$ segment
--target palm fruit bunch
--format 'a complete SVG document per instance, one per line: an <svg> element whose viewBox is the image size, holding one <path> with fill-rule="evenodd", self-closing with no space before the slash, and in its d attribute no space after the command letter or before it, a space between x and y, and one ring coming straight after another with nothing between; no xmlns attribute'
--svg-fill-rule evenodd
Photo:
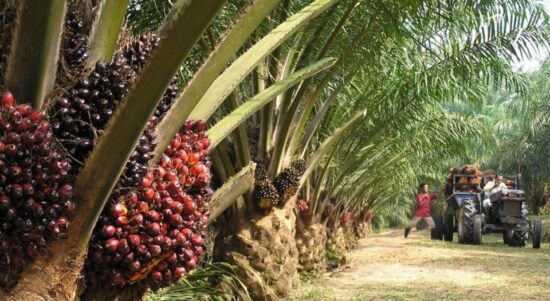
<svg viewBox="0 0 550 301"><path fill-rule="evenodd" d="M373 216L373 215L372 211L368 211L365 216L365 222L368 222L372 220Z"/></svg>
<svg viewBox="0 0 550 301"><path fill-rule="evenodd" d="M52 126L54 132L73 159L76 167L80 168L94 146L97 139L103 132L109 119L127 93L129 88L135 80L136 76L142 69L153 51L158 46L159 38L155 33L141 35L138 39L132 41L117 54L111 63L98 62L88 78L79 80L75 86L66 90L63 95L57 98L50 111ZM131 157L121 178L121 185L128 187L135 187L147 171L147 163L151 158L152 151L156 146L156 140L154 136L154 129L159 118L163 116L170 107L177 95L177 84L175 80L166 91L153 117L146 127Z"/></svg>
<svg viewBox="0 0 550 301"><path fill-rule="evenodd" d="M154 113L154 116L160 120L171 107L178 93L178 89L177 80L173 80L165 92L165 93Z"/></svg>
<svg viewBox="0 0 550 301"><path fill-rule="evenodd" d="M201 121L188 121L167 148L158 166L147 172L136 189L125 193L114 193L119 196L111 198L100 218L92 237L85 266L89 286L94 287L114 286L119 287L145 283L154 290L173 284L182 276L197 266L204 252L203 243L205 239L208 216L208 201L212 193L210 186L212 176L210 172L211 163L208 155L210 143L205 134L205 123Z"/></svg>
<svg viewBox="0 0 550 301"><path fill-rule="evenodd" d="M305 171L305 160L301 159L293 161L290 167L285 169L277 176L273 182L279 196L281 205L283 204L291 197L297 192L299 185L301 177Z"/></svg>
<svg viewBox="0 0 550 301"><path fill-rule="evenodd" d="M122 99L126 96L129 88L136 78L136 73L140 71L145 61L149 56L153 48L158 45L158 37L153 34L143 35L137 40L132 42L121 52L117 54L111 63L98 62L88 78L79 80L75 86L66 90L63 95L57 98L50 111L51 120L54 133L58 136L62 144L76 161L82 163L92 149L96 138L101 135L109 119Z"/></svg>
<svg viewBox="0 0 550 301"><path fill-rule="evenodd" d="M267 172L264 161L258 161L257 166L255 172L255 184L253 196L254 203L258 206L257 207L265 211L271 210L274 206L278 205L279 200L279 196L277 191L268 177Z"/></svg>
<svg viewBox="0 0 550 301"><path fill-rule="evenodd" d="M341 225L346 225L351 221L353 217L353 213L349 211L346 211L342 216L340 222Z"/></svg>
<svg viewBox="0 0 550 301"><path fill-rule="evenodd" d="M298 211L300 216L304 218L309 216L309 207L307 203L302 199L298 199L300 200L297 200L297 205Z"/></svg>
<svg viewBox="0 0 550 301"><path fill-rule="evenodd" d="M445 194L448 196L453 193L453 181L456 175L465 175L458 178L457 184L455 188L459 190L476 190L481 185L482 181L482 173L480 169L475 165L465 165L460 167L456 166L450 169L448 174L446 178L445 190Z"/></svg>
<svg viewBox="0 0 550 301"><path fill-rule="evenodd" d="M14 96L9 92L3 92L2 97L2 106L0 110L0 275L0 285L5 288L14 284L23 267L45 249L47 242L65 236L69 215L75 210L70 162L62 154L60 147L50 129L50 125L42 113L34 110L27 104L15 105ZM4 272L11 273L9 277L4 277Z"/></svg>
<svg viewBox="0 0 550 301"><path fill-rule="evenodd" d="M88 57L88 36L83 23L80 19L74 7L69 7L65 21L65 23L62 40L62 52L60 64L61 72L59 73L61 82L69 81L65 77L68 75L72 77L78 75L84 68L85 61Z"/></svg>

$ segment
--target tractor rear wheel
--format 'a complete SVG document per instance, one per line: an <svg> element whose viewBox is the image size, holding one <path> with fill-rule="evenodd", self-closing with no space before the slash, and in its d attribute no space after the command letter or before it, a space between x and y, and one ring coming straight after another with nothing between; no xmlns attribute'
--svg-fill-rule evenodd
<svg viewBox="0 0 550 301"><path fill-rule="evenodd" d="M473 229L472 242L477 245L481 244L482 240L482 217L480 214L476 214L474 217L473 221L474 221Z"/></svg>
<svg viewBox="0 0 550 301"><path fill-rule="evenodd" d="M454 223L454 215L448 214L446 214L444 218L444 240L452 242L453 241Z"/></svg>
<svg viewBox="0 0 550 301"><path fill-rule="evenodd" d="M540 247L542 231L542 223L541 219L536 219L534 223L533 232L532 244L534 249L539 249Z"/></svg>

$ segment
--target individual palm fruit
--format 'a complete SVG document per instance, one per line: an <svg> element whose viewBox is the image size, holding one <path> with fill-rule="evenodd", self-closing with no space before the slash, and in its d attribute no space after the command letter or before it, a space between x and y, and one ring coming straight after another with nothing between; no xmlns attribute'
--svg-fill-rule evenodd
<svg viewBox="0 0 550 301"><path fill-rule="evenodd" d="M15 101L11 92L3 92L2 97L2 105L0 112L0 287L8 288L16 283L18 275L22 268L46 248L47 242L65 237L69 216L75 209L70 162L64 156L57 141L51 132L50 126L43 113L34 110L27 104L15 105Z"/></svg>
<svg viewBox="0 0 550 301"><path fill-rule="evenodd" d="M145 284L153 289L169 286L198 265L204 252L204 243L208 218L208 201L212 193L210 186L212 176L210 171L211 163L208 156L210 143L205 134L205 124L201 121L188 121L167 148L157 167L148 171L136 189L116 193L117 197L112 197L101 216L92 237L85 267L89 287L126 287L130 285Z"/></svg>

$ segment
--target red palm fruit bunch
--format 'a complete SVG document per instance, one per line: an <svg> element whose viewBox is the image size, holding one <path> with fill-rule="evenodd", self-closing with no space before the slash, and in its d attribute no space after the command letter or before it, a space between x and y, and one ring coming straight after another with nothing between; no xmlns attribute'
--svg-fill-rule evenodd
<svg viewBox="0 0 550 301"><path fill-rule="evenodd" d="M346 225L351 221L353 217L353 213L349 211L346 211L342 216L340 221L341 223L341 225Z"/></svg>
<svg viewBox="0 0 550 301"><path fill-rule="evenodd" d="M75 204L72 197L73 188L70 162L61 154L59 146L50 129L50 125L42 113L36 111L26 104L16 105L13 95L5 91L2 95L2 107L0 111L0 271L15 272L9 277L1 277L0 284L5 287L11 285L2 281L16 281L18 272L44 249L48 241L64 237L69 215L75 210Z"/></svg>
<svg viewBox="0 0 550 301"><path fill-rule="evenodd" d="M297 205L298 211L300 216L305 218L306 217L309 215L309 207L307 203L302 199L298 199L300 200L297 200Z"/></svg>
<svg viewBox="0 0 550 301"><path fill-rule="evenodd" d="M372 220L373 216L373 215L372 211L368 211L366 214L365 218L365 222L368 222Z"/></svg>
<svg viewBox="0 0 550 301"><path fill-rule="evenodd" d="M212 193L210 186L212 176L210 171L211 163L208 156L210 143L205 134L205 123L201 121L188 121L169 145L158 166L147 172L136 189L111 200L95 229L89 250L86 266L87 278L91 285L124 287L128 285L143 283L154 289L173 284L183 275L197 266L204 252L203 246L209 213L208 208L208 201Z"/></svg>

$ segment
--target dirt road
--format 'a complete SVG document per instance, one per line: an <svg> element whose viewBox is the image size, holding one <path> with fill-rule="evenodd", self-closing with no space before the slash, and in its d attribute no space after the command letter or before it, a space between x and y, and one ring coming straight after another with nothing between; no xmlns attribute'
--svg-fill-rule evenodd
<svg viewBox="0 0 550 301"><path fill-rule="evenodd" d="M499 300L550 300L550 244L543 244L541 250L533 250L530 245L525 248L514 248L503 245L500 235L485 235L482 246L460 245L456 242L450 243L430 240L425 233L413 232L408 239L402 239L402 231L393 231L361 240L359 246L347 254L348 263L339 271L328 273L310 283L303 283L288 300L296 301L301 300Z"/></svg>

